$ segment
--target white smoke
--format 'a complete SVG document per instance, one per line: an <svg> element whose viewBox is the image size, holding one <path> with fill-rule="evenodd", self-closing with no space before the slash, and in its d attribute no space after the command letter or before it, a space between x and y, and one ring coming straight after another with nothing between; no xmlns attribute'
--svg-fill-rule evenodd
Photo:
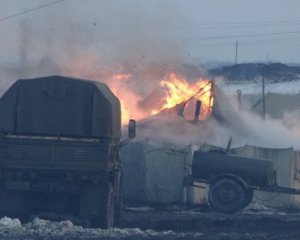
<svg viewBox="0 0 300 240"><path fill-rule="evenodd" d="M17 79L59 74L76 77L107 81L107 76L116 73L129 73L134 76L123 87L133 91L141 98L139 102L141 107L146 107L147 103L153 104L153 100L148 98L149 94L153 94L154 98L160 95L157 91L158 82L168 72L182 68L191 76L187 78L198 76L204 72L201 66L194 67L184 66L186 59L184 48L185 43L176 30L176 23L180 22L182 26L189 24L189 18L176 3L172 4L161 3L161 8L157 8L157 2L148 1L147 9L141 1L135 0L130 3L110 1L96 1L86 5L81 2L68 3L68 1L28 16L23 16L18 19L19 25L13 32L17 39L13 44L17 55L12 62L6 61L1 63L0 72L1 76L0 87L1 94ZM291 128L289 129L281 122L270 119L262 120L254 114L243 112L240 115L250 134L241 133L232 127L230 128L213 119L207 121L200 124L192 124L177 116L170 116L166 119L152 119L148 121L149 127L144 127L140 134L140 138L150 138L178 144L186 144L204 142L224 146L229 138L233 135L233 143L242 145L246 143L274 147L285 147L292 146L299 148L297 132L299 128L294 114L285 117L284 122ZM234 92L242 86L230 85L223 88L229 92ZM280 91L287 89L287 84L275 87ZM296 91L295 83L290 83L289 88ZM258 89L251 87L245 90L250 92ZM187 34L181 30L182 36Z"/></svg>
<svg viewBox="0 0 300 240"><path fill-rule="evenodd" d="M238 111L237 104L227 101L226 104L231 104L233 110L229 111L227 107L223 113L222 120L212 117L202 122L196 122L188 121L178 115L176 111L167 112L150 118L140 122L139 121L138 136L137 140L145 140L167 144L185 146L192 144L200 144L207 143L225 148L230 137L233 137L232 146L237 147L242 146L247 144L264 147L273 148L287 148L292 147L297 150L300 150L300 126L299 122L300 116L299 111L287 114L284 119L275 120L268 116L264 119L260 116L249 111Z"/></svg>
<svg viewBox="0 0 300 240"><path fill-rule="evenodd" d="M190 72L194 77L203 71L202 66L193 66L192 70L188 65L184 66L186 60L185 45L179 37L186 34L181 28L178 33L176 25L180 21L180 26L189 24L190 20L188 15L182 11L176 2L170 4L153 1L143 2L135 0L115 3L115 1L103 0L105 1L89 1L88 5L80 1L71 2L65 1L47 8L16 18L4 23L14 28L13 34L14 42L10 45L3 47L11 50L10 60L0 62L0 95L15 81L21 78L31 78L52 75L62 75L97 80L108 83L112 74L120 73L131 74L131 79L126 82L126 88L140 96L138 104L143 108L146 104L147 96L157 90L158 83L169 71L179 71ZM29 5L40 5L40 1L31 0ZM7 34L12 34L10 30Z"/></svg>

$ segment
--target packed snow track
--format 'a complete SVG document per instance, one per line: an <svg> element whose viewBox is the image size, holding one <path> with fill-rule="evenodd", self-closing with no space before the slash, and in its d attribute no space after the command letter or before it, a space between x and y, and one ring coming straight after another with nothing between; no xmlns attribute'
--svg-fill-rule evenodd
<svg viewBox="0 0 300 240"><path fill-rule="evenodd" d="M275 240L298 240L300 235L300 213L294 212L290 213L266 208L258 210L249 208L235 215L228 215L218 214L208 211L202 211L197 209L189 210L185 210L173 208L160 210L147 207L143 208L125 208L123 216L123 221L118 228L108 230L84 228L76 225L68 220L57 222L35 218L31 221L27 223L22 223L17 219L13 219L5 217L0 220L0 239L29 239L33 240L38 239L101 239L159 239L168 240L174 239L225 240L258 240L262 239Z"/></svg>

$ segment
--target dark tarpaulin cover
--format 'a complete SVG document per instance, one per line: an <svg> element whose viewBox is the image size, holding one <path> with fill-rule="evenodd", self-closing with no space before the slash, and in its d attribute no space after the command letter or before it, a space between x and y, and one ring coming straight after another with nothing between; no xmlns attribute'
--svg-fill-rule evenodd
<svg viewBox="0 0 300 240"><path fill-rule="evenodd" d="M50 76L35 79L19 80L12 85L4 94L0 100L0 131L8 133L21 134L55 135L68 136L93 137L108 137L119 138L121 134L121 123L120 102L105 84L91 81L59 76Z"/></svg>

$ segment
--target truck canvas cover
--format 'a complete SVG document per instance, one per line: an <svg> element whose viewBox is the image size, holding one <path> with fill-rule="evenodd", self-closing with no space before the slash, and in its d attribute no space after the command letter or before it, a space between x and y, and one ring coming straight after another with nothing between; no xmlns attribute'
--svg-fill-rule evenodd
<svg viewBox="0 0 300 240"><path fill-rule="evenodd" d="M91 81L59 76L52 76L33 79L19 80L12 85L4 94L0 100L0 132L5 133L39 135L53 135L87 137L104 137L119 138L121 134L120 124L121 126L120 102L113 94L105 84Z"/></svg>

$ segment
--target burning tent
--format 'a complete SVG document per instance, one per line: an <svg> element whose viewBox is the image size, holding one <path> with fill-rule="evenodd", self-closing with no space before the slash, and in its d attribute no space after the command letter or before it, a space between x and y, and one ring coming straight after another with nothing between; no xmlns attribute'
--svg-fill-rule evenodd
<svg viewBox="0 0 300 240"><path fill-rule="evenodd" d="M123 162L124 176L124 192L126 201L142 201L160 203L164 203L179 202L186 198L185 190L183 184L185 176L189 174L189 166L192 160L193 151L198 149L195 145L199 145L214 137L214 132L211 128L210 121L218 121L223 124L234 129L234 125L239 125L238 130L243 130L243 124L238 114L229 102L225 95L219 87L211 82L207 82L186 100L169 109L162 110L160 113L138 122L138 140L129 144L121 151L121 157ZM199 101L203 102L204 109L199 109ZM203 95L208 98L203 101Z"/></svg>
<svg viewBox="0 0 300 240"><path fill-rule="evenodd" d="M231 134L238 136L249 136L254 135L251 126L246 123L238 112L232 105L220 88L216 85L211 83L209 88L210 96L209 114L200 116L200 121L197 121L197 114L199 110L197 107L197 99L189 97L186 101L176 104L172 108L164 110L155 115L138 122L138 132L139 138L134 142L125 147L121 154L124 172L124 192L126 201L141 201L158 203L187 202L192 204L197 203L204 203L207 199L207 194L205 190L188 187L184 187L184 178L191 173L190 167L194 151L201 149L201 150L206 151L213 148L205 143L210 142L224 147ZM280 149L259 147L247 145L243 147L232 149L232 153L249 157L268 158L274 161L278 176L278 184L287 187L300 187L299 172L300 168L299 153L291 148ZM266 204L271 206L284 207L288 204L290 206L300 206L300 201L298 196L289 196L283 195L275 196L269 193L256 193L256 196Z"/></svg>
<svg viewBox="0 0 300 240"><path fill-rule="evenodd" d="M138 122L138 139L153 141L163 143L167 145L172 145L186 146L190 144L199 144L207 142L223 146L232 135L236 136L243 135L251 135L249 128L243 120L236 109L232 105L218 85L210 81L205 83L202 87L191 95L188 99L177 104L171 108L164 109L155 115L149 117Z"/></svg>

